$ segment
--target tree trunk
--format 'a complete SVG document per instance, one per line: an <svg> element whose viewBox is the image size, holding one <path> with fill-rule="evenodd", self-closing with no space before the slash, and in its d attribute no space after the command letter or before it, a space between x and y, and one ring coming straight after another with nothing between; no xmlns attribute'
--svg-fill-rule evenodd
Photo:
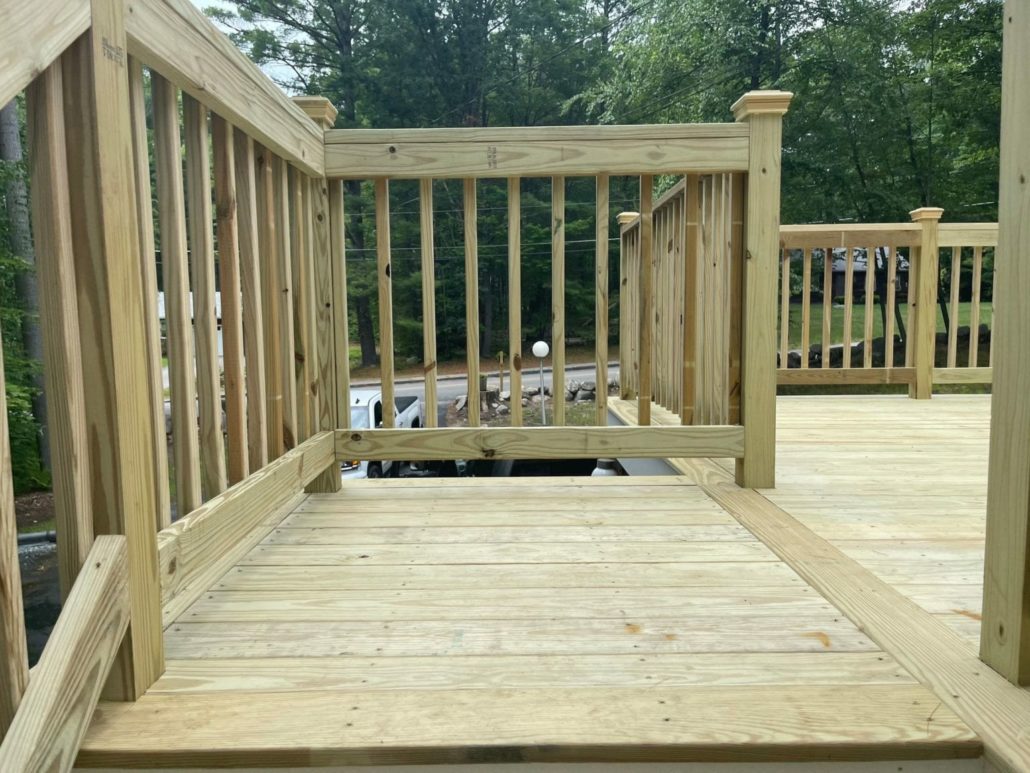
<svg viewBox="0 0 1030 773"><path fill-rule="evenodd" d="M46 420L46 406L42 370L43 349L39 318L39 301L26 179L26 173L20 170L8 178L4 193L10 229L11 250L27 264L24 270L17 273L15 279L16 290L24 312L21 322L21 333L26 355L37 366L31 380L34 388L33 403L33 414L40 427L40 453L44 465L49 469L50 459ZM18 112L16 100L12 100L0 110L0 161L19 164L23 161Z"/></svg>

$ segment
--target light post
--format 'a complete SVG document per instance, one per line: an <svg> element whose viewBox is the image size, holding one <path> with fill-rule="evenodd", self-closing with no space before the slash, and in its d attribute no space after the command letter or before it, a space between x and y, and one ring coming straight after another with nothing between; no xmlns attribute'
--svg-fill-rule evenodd
<svg viewBox="0 0 1030 773"><path fill-rule="evenodd" d="M543 367L543 360L549 353L549 347L547 343L543 341L538 341L533 344L532 351L533 355L537 357L539 362L539 378L542 416L541 421L542 425L546 425L546 399L542 367Z"/></svg>

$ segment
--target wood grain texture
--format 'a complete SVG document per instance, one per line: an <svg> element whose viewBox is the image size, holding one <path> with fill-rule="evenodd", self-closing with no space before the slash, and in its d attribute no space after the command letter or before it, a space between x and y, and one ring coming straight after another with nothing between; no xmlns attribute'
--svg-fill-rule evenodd
<svg viewBox="0 0 1030 773"><path fill-rule="evenodd" d="M256 176L256 159L253 139L234 128L234 159L237 229L242 299L242 342L245 360L245 379L249 470L257 471L268 462L268 447L267 380L265 357L263 294L261 271L260 240L261 228L258 217L260 199Z"/></svg>
<svg viewBox="0 0 1030 773"><path fill-rule="evenodd" d="M0 745L0 769L11 771L70 771L74 765L79 746L90 724L106 678L127 630L130 617L128 556L125 536L99 536L91 549L41 655L14 722Z"/></svg>
<svg viewBox="0 0 1030 773"><path fill-rule="evenodd" d="M522 428L443 428L418 430L385 430L337 431L336 438L338 459L417 460L465 459L529 459L643 457L658 458L672 456L724 457L735 458L742 454L744 432L740 426L707 426L703 427L544 427Z"/></svg>
<svg viewBox="0 0 1030 773"><path fill-rule="evenodd" d="M249 447L247 430L245 364L243 321L243 295L240 260L235 140L234 128L218 115L211 115L212 144L214 163L215 202L221 307L223 382L227 448L227 485L234 485L249 474Z"/></svg>
<svg viewBox="0 0 1030 773"><path fill-rule="evenodd" d="M653 277L654 253L653 220L653 175L640 175L639 246L637 250L637 277L636 285L639 289L637 324L638 376L638 417L640 426L650 425L650 411L653 398L652 371L652 349L654 320Z"/></svg>
<svg viewBox="0 0 1030 773"><path fill-rule="evenodd" d="M617 175L677 173L685 169L700 171L746 170L748 145L738 128L711 124L702 126L667 126L659 132L648 131L653 127L549 127L537 129L447 130L447 135L430 135L434 130L385 130L377 135L375 130L334 130L326 133L326 177L360 179L384 175L394 178L434 177L439 178L589 176L604 172Z"/></svg>
<svg viewBox="0 0 1030 773"><path fill-rule="evenodd" d="M910 325L910 339L912 343L912 362L916 375L915 382L910 386L909 395L917 399L930 399L932 392L932 376L936 347L936 310L939 270L938 222L943 212L940 208L925 207L912 211L911 217L921 228L920 244L916 253L916 275L914 281L910 275L910 294L915 292L915 301L909 304L912 318Z"/></svg>
<svg viewBox="0 0 1030 773"><path fill-rule="evenodd" d="M216 305L216 290L210 158L211 154L207 116L207 111L189 95L183 95L183 133L185 144L185 173L190 269L192 284L192 317L196 348L197 395L199 412L201 488L205 499L215 496L226 489L225 447L222 426L222 396L218 349L218 323Z"/></svg>
<svg viewBox="0 0 1030 773"><path fill-rule="evenodd" d="M557 176L551 178L551 235L552 239L551 254L551 343L553 414L553 425L562 426L565 422L565 222L565 177Z"/></svg>
<svg viewBox="0 0 1030 773"><path fill-rule="evenodd" d="M276 261L270 268L275 272L277 313L276 335L278 339L279 361L276 375L281 391L283 448L287 450L298 446L299 428L298 397L296 386L296 362L294 309L296 301L292 268L293 263L291 233L292 224L299 215L292 206L289 187L290 166L285 159L276 157L273 169L274 207L276 246Z"/></svg>
<svg viewBox="0 0 1030 773"><path fill-rule="evenodd" d="M609 256L610 190L609 177L607 173L596 176L595 226L595 340L596 423L599 427L607 424L609 310ZM514 381L512 387L512 395L520 394L521 390L516 391Z"/></svg>
<svg viewBox="0 0 1030 773"><path fill-rule="evenodd" d="M891 384L913 384L915 377L915 368L864 368L789 369L780 367L777 371L777 383L797 385Z"/></svg>
<svg viewBox="0 0 1030 773"><path fill-rule="evenodd" d="M337 418L339 428L346 428L350 426L350 371L349 348L349 324L347 290L344 187L340 181L330 181L329 186L329 203L330 243L333 272L333 291L335 312L334 333L334 348Z"/></svg>
<svg viewBox="0 0 1030 773"><path fill-rule="evenodd" d="M51 441L51 464L56 530L60 536L58 547L58 571L62 597L66 597L93 541L91 478L88 466L88 444L79 324L75 283L74 250L70 225L69 183L67 173L61 65L57 62L37 78L27 92L27 130L30 149L33 221L38 275L45 280L38 283L44 354L43 374L47 400L47 427ZM165 449L164 416L161 409L161 449ZM162 513L168 510L167 495L162 502ZM148 268L153 282L154 262ZM149 299L156 304L156 291ZM149 192L149 165L146 185ZM159 469L167 470L167 460Z"/></svg>
<svg viewBox="0 0 1030 773"><path fill-rule="evenodd" d="M126 15L129 52L193 97L275 153L312 175L322 176L323 166L322 134L300 107L296 105L194 5L187 0L128 0Z"/></svg>
<svg viewBox="0 0 1030 773"><path fill-rule="evenodd" d="M127 700L140 696L163 670L155 523L157 518L153 425L145 355L147 348L132 151L129 86L126 69L122 3L112 0L93 0L91 30L63 57L70 193L83 362L88 430L91 442L92 508L95 533L124 534L128 543L131 617L129 638L118 654L105 694Z"/></svg>
<svg viewBox="0 0 1030 773"><path fill-rule="evenodd" d="M522 338L521 257L521 177L509 177L507 183L508 273L508 339L510 370L510 393L514 396L522 396ZM520 399L514 399L510 401L511 419L511 427L518 427L523 425L523 407Z"/></svg>
<svg viewBox="0 0 1030 773"><path fill-rule="evenodd" d="M288 177L288 194L291 212L290 226L291 284L293 291L292 309L294 336L294 379L297 411L296 442L300 443L307 439L311 431L312 415L312 393L314 378L312 367L314 360L311 349L314 321L312 315L311 283L313 279L310 274L310 217L308 204L309 194L307 179L291 167Z"/></svg>
<svg viewBox="0 0 1030 773"><path fill-rule="evenodd" d="M437 399L437 385L436 308L435 253L433 211L433 180L424 177L420 182L420 224L423 344L423 366L425 382L424 391L425 418L426 426L431 428L436 427L438 422Z"/></svg>
<svg viewBox="0 0 1030 773"><path fill-rule="evenodd" d="M467 177L463 183L463 217L465 272L465 322L467 375L466 410L469 427L478 427L480 422L480 336L479 285L477 196L476 179Z"/></svg>
<svg viewBox="0 0 1030 773"><path fill-rule="evenodd" d="M392 287L392 268L389 181L385 178L376 178L375 183L375 213L378 299L379 321L379 357L382 400L382 428L394 428L395 418L394 362Z"/></svg>
<svg viewBox="0 0 1030 773"><path fill-rule="evenodd" d="M1026 398L1030 377L1030 309L1025 302L1030 288L1030 266L1026 263L1030 247L1030 147L1027 122L1030 115L1030 99L1022 82L1030 59L1024 42L1030 37L1030 10L1023 3L1006 2L1004 17L1003 101L999 211L998 278L992 350L994 367L988 488L984 600L981 654L988 664L1019 685L1030 683L1030 406Z"/></svg>
<svg viewBox="0 0 1030 773"><path fill-rule="evenodd" d="M283 389L281 375L285 354L281 347L280 324L282 291L278 266L282 259L278 232L280 225L276 200L276 158L268 148L261 148L256 168L258 197L258 221L260 225L258 248L264 326L261 331L264 349L267 438L267 461L277 459L285 451Z"/></svg>
<svg viewBox="0 0 1030 773"><path fill-rule="evenodd" d="M782 95L782 107L779 113L751 112L749 95L744 96L737 120L746 120L751 131L746 208L746 234L742 331L741 420L745 428L745 454L737 464L737 482L744 486L773 486L775 478L776 373L775 368L776 266L779 252L780 166L782 119L791 95Z"/></svg>
<svg viewBox="0 0 1030 773"><path fill-rule="evenodd" d="M14 98L53 63L90 25L90 0L45 0L45 2L28 4L12 4L4 9L4 25L0 35L0 104L5 105Z"/></svg>
<svg viewBox="0 0 1030 773"><path fill-rule="evenodd" d="M833 683L842 687L861 684L912 684L915 680L883 653L849 652L737 653L731 660L721 653L667 653L640 655L466 656L449 656L443 669L440 657L373 657L199 659L169 661L165 675L152 689L151 694L229 692L247 688L263 692L279 692L363 689L392 690L608 688L637 688L659 683L667 689L707 685L808 685Z"/></svg>
<svg viewBox="0 0 1030 773"><path fill-rule="evenodd" d="M175 498L178 514L185 514L198 507L202 500L200 477L197 395L194 366L195 360L189 288L189 274L178 101L176 89L156 73L151 76L154 119L154 149L161 248L170 382L169 386L172 418L172 442L175 483Z"/></svg>
<svg viewBox="0 0 1030 773"><path fill-rule="evenodd" d="M979 756L982 746L949 710L941 709L931 715L937 702L920 686L867 685L842 691L834 687L699 687L688 690L646 688L638 690L584 689L547 691L544 704L539 692L525 690L317 693L250 693L245 701L230 693L154 695L133 705L105 705L80 751L80 765L129 765L143 761L164 764L370 764L511 761L678 761L876 759ZM175 735L157 731L152 720L156 711L181 728ZM216 723L186 721L186 717L219 717ZM397 714L409 717L408 723L391 721Z"/></svg>
<svg viewBox="0 0 1030 773"><path fill-rule="evenodd" d="M4 388L0 393L0 613L0 715L0 737L7 731L14 719L28 682L28 663L20 568L17 541L17 531L11 463L6 393ZM0 384L5 384L2 351L0 346Z"/></svg>

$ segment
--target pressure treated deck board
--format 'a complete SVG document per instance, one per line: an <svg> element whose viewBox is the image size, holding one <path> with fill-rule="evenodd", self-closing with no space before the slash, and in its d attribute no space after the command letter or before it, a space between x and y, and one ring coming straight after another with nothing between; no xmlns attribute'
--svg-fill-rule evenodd
<svg viewBox="0 0 1030 773"><path fill-rule="evenodd" d="M339 545L316 540L311 544L260 544L239 561L240 566L284 566L303 565L309 567L343 565L380 566L429 565L469 565L544 564L628 563L635 564L777 561L775 557L763 544L752 539L703 542L663 543L650 542L585 543L570 549L567 543L515 543L417 544Z"/></svg>
<svg viewBox="0 0 1030 773"><path fill-rule="evenodd" d="M730 659L721 653L601 655L503 656L449 656L444 663L439 657L408 657L252 658L168 660L165 675L151 688L153 693L312 691L367 689L382 690L517 689L612 687L687 687L701 685L819 685L914 684L916 680L888 656L878 652L769 652L765 653L737 653Z"/></svg>
<svg viewBox="0 0 1030 773"><path fill-rule="evenodd" d="M847 760L976 757L982 745L930 692L917 685L853 685L849 686L766 686L616 689L344 691L246 693L245 700L235 693L149 694L135 703L103 704L80 751L78 765L175 764L304 765L440 763L508 761L594 761Z"/></svg>
<svg viewBox="0 0 1030 773"><path fill-rule="evenodd" d="M807 587L760 587L695 586L682 593L660 593L654 588L562 588L434 590L294 591L209 591L182 616L181 622L314 622L446 620L619 618L685 619L692 615L732 615L746 608L750 617L821 613L833 614L835 609ZM952 612L952 608L943 608L942 613Z"/></svg>
<svg viewBox="0 0 1030 773"><path fill-rule="evenodd" d="M935 395L931 401L915 401L902 396L782 397L778 399L777 489L761 492L809 528L942 620L970 642L978 636L983 570L990 405L989 395Z"/></svg>
<svg viewBox="0 0 1030 773"><path fill-rule="evenodd" d="M630 563L548 564L389 566L238 566L225 575L213 588L220 590L328 590L401 588L414 589L629 587L685 588L696 586L748 586L759 587L803 585L795 573L783 564L775 562L712 562L689 564L634 564Z"/></svg>
<svg viewBox="0 0 1030 773"><path fill-rule="evenodd" d="M448 620L372 622L356 621L340 624L295 622L217 623L176 623L166 631L165 647L168 658L286 658L301 652L312 658L343 656L427 656L524 654L528 655L720 652L767 652L872 651L879 650L845 618L820 612L807 615L785 613L780 617L733 615L693 615L688 619L628 619Z"/></svg>

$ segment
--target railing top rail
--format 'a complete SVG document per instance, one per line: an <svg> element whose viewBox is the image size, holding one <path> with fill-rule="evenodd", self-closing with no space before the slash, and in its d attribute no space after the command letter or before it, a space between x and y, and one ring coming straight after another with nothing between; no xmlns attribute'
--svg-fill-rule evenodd
<svg viewBox="0 0 1030 773"><path fill-rule="evenodd" d="M939 240L939 246L944 247L974 246L989 247L998 246L998 223L994 223L942 223L938 226Z"/></svg>
<svg viewBox="0 0 1030 773"><path fill-rule="evenodd" d="M663 208L671 200L682 193L686 184L686 178L684 177L666 191L654 202L653 211L657 212ZM638 213L623 213L634 217L620 221L621 231L624 233L638 227L640 222Z"/></svg>
<svg viewBox="0 0 1030 773"><path fill-rule="evenodd" d="M780 243L782 248L864 247L870 245L917 246L920 240L921 226L917 223L874 223L799 225L783 225L780 229Z"/></svg>
<svg viewBox="0 0 1030 773"><path fill-rule="evenodd" d="M331 130L325 134L326 177L345 179L389 178L448 178L570 175L589 176L604 173L622 175L698 172L746 171L749 157L748 126L739 124L678 124L631 126L575 126L444 129Z"/></svg>
<svg viewBox="0 0 1030 773"><path fill-rule="evenodd" d="M267 148L308 174L321 177L325 165L321 129L290 99L197 8L187 0L130 0L125 18L129 52L211 110Z"/></svg>
<svg viewBox="0 0 1030 773"><path fill-rule="evenodd" d="M3 10L4 24L0 26L0 105L5 105L23 90L90 26L90 0L35 0L35 2L6 3Z"/></svg>

